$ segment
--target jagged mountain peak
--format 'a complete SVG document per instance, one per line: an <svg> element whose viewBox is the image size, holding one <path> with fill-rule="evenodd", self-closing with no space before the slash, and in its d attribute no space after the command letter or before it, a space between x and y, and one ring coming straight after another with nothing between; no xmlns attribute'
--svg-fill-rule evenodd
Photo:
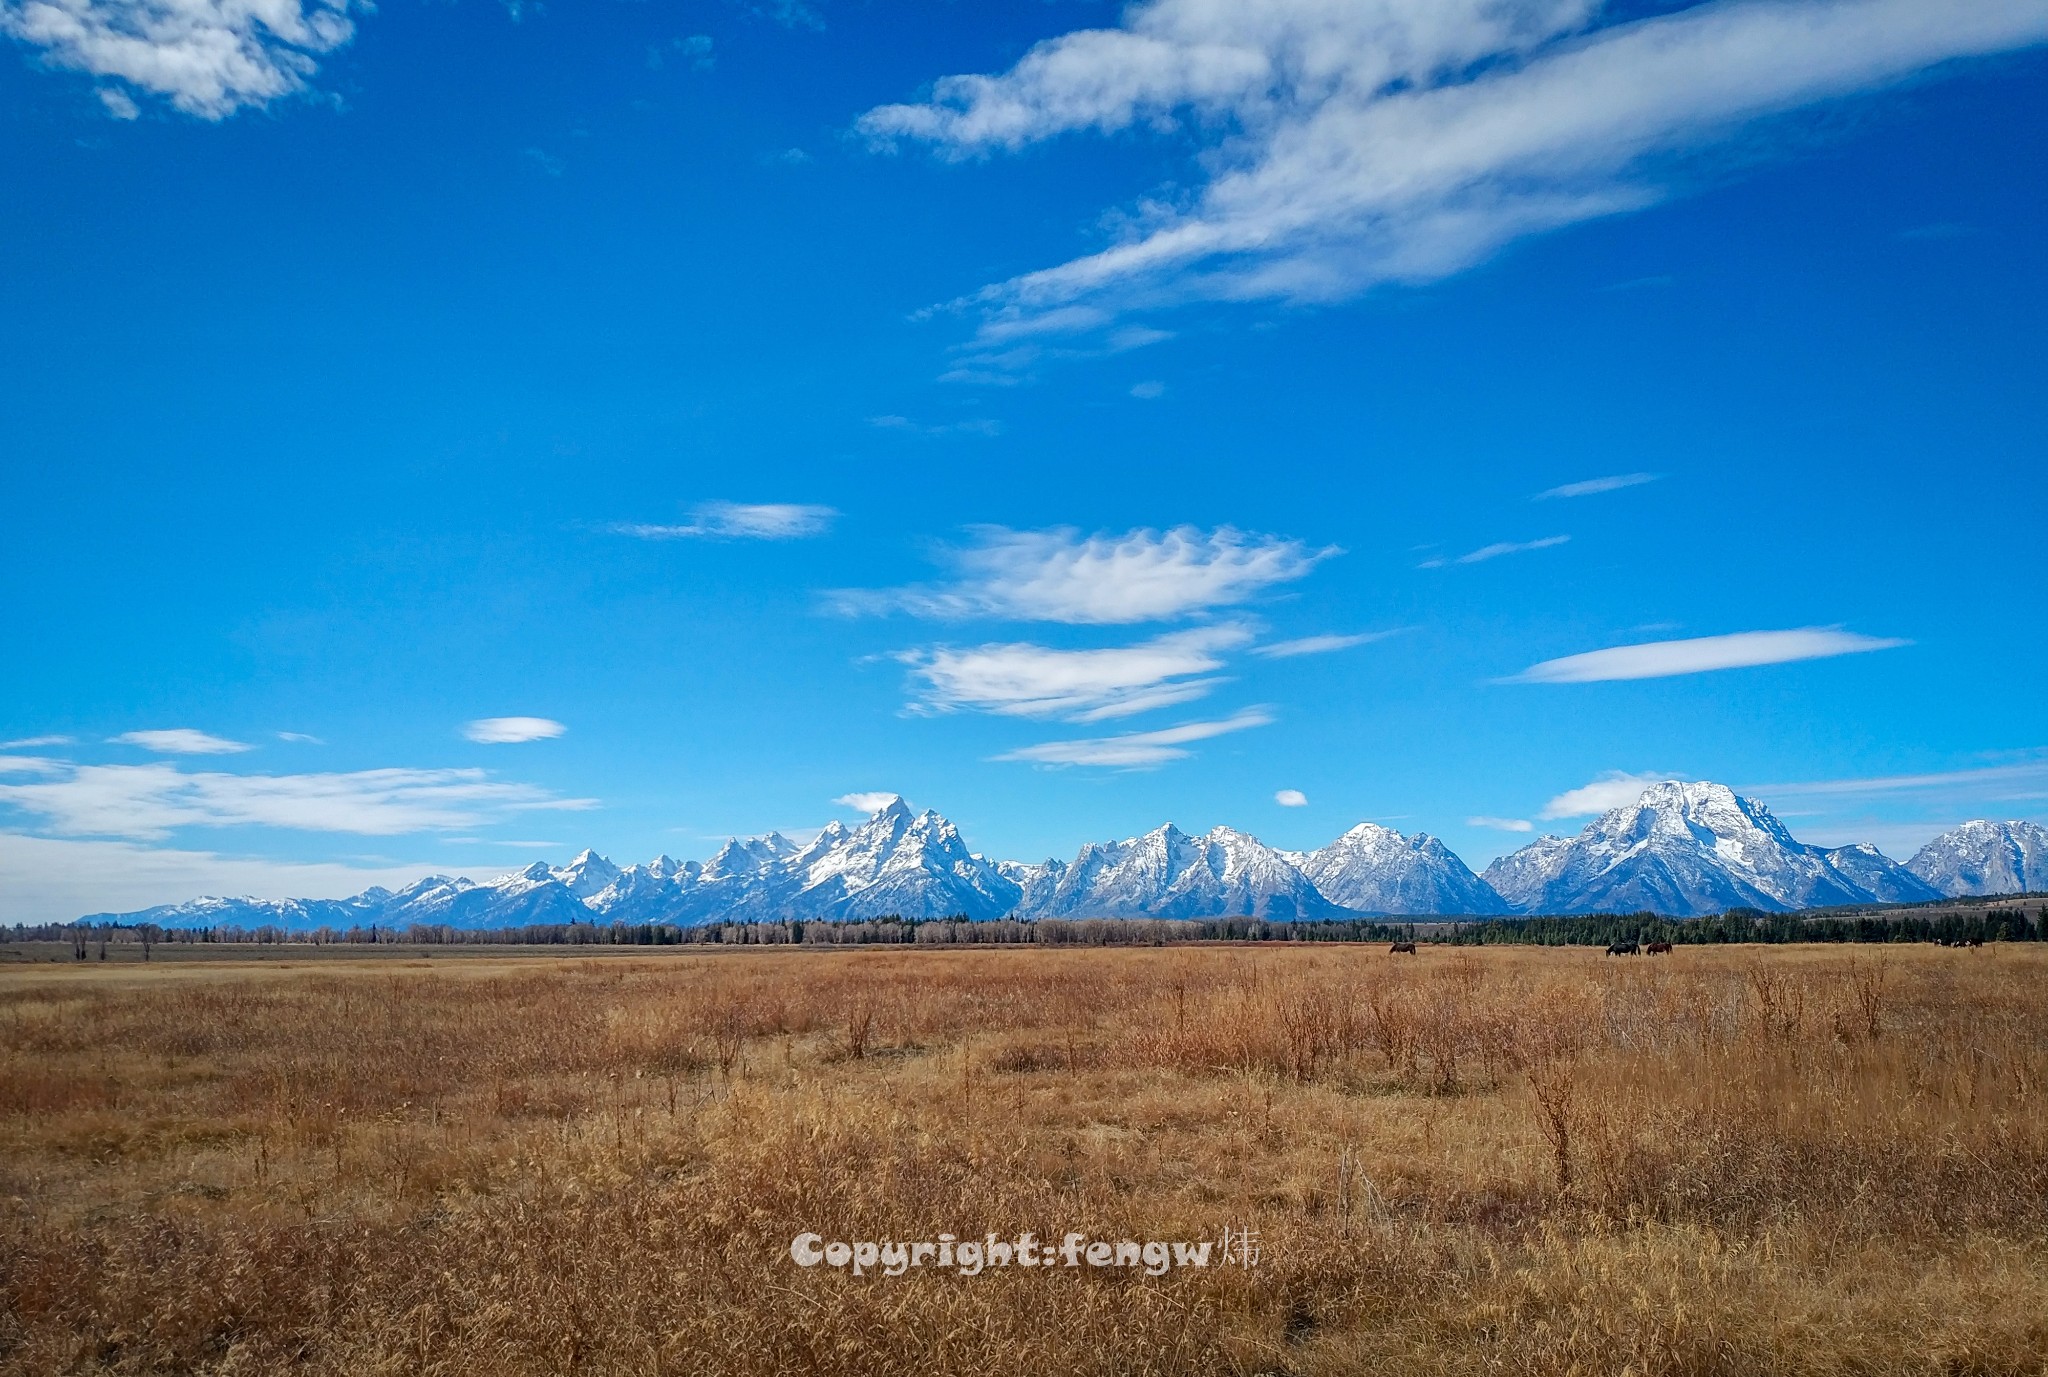
<svg viewBox="0 0 2048 1377"><path fill-rule="evenodd" d="M1438 915L1647 909L1686 915L1742 906L1776 909L1937 897L1937 888L1960 894L2048 887L2048 830L2031 823L1974 821L1928 843L1910 871L1863 843L1826 850L1797 842L1763 804L1707 781L1666 781L1591 821L1576 837L1542 837L1476 875L1436 837L1361 821L1318 851L1286 852L1225 824L1193 837L1169 821L1135 837L1082 845L1071 862L1015 863L971 852L957 827L940 813L894 798L853 827L833 820L802 846L779 833L728 840L707 863L658 858L622 869L591 849L557 869L539 861L480 885L465 878L431 875L395 891L372 889L347 900L206 900L147 911L141 921L316 925L437 923L473 927L593 921L679 923L905 917L1337 917L1349 914Z"/></svg>
<svg viewBox="0 0 2048 1377"><path fill-rule="evenodd" d="M706 876L756 874L797 853L796 845L777 831L758 836L729 839L702 868Z"/></svg>
<svg viewBox="0 0 2048 1377"><path fill-rule="evenodd" d="M1647 910L1688 917L1742 906L1777 911L1820 906L1936 897L1930 887L1871 848L1825 850L1798 842L1764 804L1710 781L1666 781L1647 786L1637 800L1600 814L1574 838L1545 837L1493 863L1482 876L1510 905L1522 911L1554 913Z"/></svg>
<svg viewBox="0 0 2048 1377"><path fill-rule="evenodd" d="M1929 841L1906 864L1906 869L1941 893L1952 896L2004 894L2048 890L2048 828L2029 821L1977 819L1962 824Z"/></svg>
<svg viewBox="0 0 2048 1377"><path fill-rule="evenodd" d="M1326 847L1301 855L1296 863L1326 898L1354 912L1390 914L1495 914L1508 907L1496 893L1439 840L1423 832L1410 837L1369 820L1353 826Z"/></svg>
<svg viewBox="0 0 2048 1377"><path fill-rule="evenodd" d="M616 882L622 873L620 868L591 849L586 848L566 866L552 872L553 876L580 899L588 900L606 889Z"/></svg>

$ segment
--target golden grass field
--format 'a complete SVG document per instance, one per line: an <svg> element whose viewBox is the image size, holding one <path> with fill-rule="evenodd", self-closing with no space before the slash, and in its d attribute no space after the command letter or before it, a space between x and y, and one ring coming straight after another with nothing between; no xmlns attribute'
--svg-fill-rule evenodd
<svg viewBox="0 0 2048 1377"><path fill-rule="evenodd" d="M0 1371L11 1373L1017 1373L2041 1374L2048 1365L2048 949L1696 948L1635 960L1584 949L1300 947L663 952L633 955L14 966L0 969ZM1259 1230L1261 1265L1169 1271L1019 1268L864 1277L790 1262L791 1237L923 1239L1069 1227L1102 1238L1211 1240L1225 1227Z"/></svg>

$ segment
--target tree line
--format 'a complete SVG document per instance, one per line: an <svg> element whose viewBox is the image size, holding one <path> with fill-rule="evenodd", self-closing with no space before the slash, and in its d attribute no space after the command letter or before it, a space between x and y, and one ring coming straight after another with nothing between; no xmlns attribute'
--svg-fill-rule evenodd
<svg viewBox="0 0 2048 1377"><path fill-rule="evenodd" d="M140 943L146 960L155 944L472 945L608 946L867 946L871 945L1160 946L1197 942L1422 942L1458 946L1510 945L1597 946L1629 941L1682 945L1744 943L1849 943L2041 941L2048 937L2041 907L2015 904L1942 911L1911 910L1852 914L1772 914L1740 909L1696 919L1675 919L1651 913L1541 917L1419 920L1103 919L970 920L966 917L714 923L696 926L588 922L473 929L427 924L297 929L269 925L181 928L103 923L12 925L12 941L68 942L75 960L106 959L107 943Z"/></svg>

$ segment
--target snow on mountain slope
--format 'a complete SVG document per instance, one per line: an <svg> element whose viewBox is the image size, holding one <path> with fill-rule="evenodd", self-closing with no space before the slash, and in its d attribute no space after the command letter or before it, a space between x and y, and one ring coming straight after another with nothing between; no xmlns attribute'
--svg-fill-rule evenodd
<svg viewBox="0 0 2048 1377"><path fill-rule="evenodd" d="M975 919L1001 916L1014 908L1022 890L990 863L970 853L955 826L931 809L915 815L897 798L850 832L840 829L827 843L827 832L788 863L803 879L793 902L797 912L823 917L858 919L893 915L923 919L963 914Z"/></svg>
<svg viewBox="0 0 2048 1377"><path fill-rule="evenodd" d="M1251 916L1280 919L1343 916L1343 910L1322 895L1284 854L1230 828L1218 827L1201 837L1191 837L1169 824L1131 840L1085 845L1036 907L1023 915L1033 917L1177 917Z"/></svg>
<svg viewBox="0 0 2048 1377"><path fill-rule="evenodd" d="M1508 911L1506 903L1439 840L1423 832L1411 837L1370 822L1358 824L1326 847L1307 853L1290 853L1290 859L1328 901L1357 913L1407 915L1496 914Z"/></svg>
<svg viewBox="0 0 2048 1377"><path fill-rule="evenodd" d="M553 877L563 884L579 899L587 901L615 882L621 874L620 868L590 849L585 849L566 866L552 871Z"/></svg>
<svg viewBox="0 0 2048 1377"><path fill-rule="evenodd" d="M120 914L105 913L86 916L82 921L89 923L115 923L132 926L153 925L162 928L209 928L219 926L257 927L272 926L293 930L307 930L325 927L345 929L380 921L381 907L389 892L378 887L348 899L262 899L250 897L207 897Z"/></svg>
<svg viewBox="0 0 2048 1377"><path fill-rule="evenodd" d="M991 863L1001 876L1017 886L1020 892L1016 907L1019 913L1035 913L1043 909L1067 870L1067 864L1055 858L1049 858L1043 862L1033 863L999 860Z"/></svg>
<svg viewBox="0 0 2048 1377"><path fill-rule="evenodd" d="M2048 828L2027 821L1998 822L1980 819L1965 823L1931 840L1905 864L1906 869L1941 893L1950 896L2007 894L2048 890Z"/></svg>
<svg viewBox="0 0 2048 1377"><path fill-rule="evenodd" d="M1635 803L1607 812L1572 839L1547 837L1495 863L1481 876L1510 904L1523 912L1548 913L1651 911L1681 916L1697 916L1742 906L1777 912L1822 906L1937 897L1929 886L1868 846L1826 851L1797 842L1765 806L1717 784L1673 782L1651 785Z"/></svg>
<svg viewBox="0 0 2048 1377"><path fill-rule="evenodd" d="M903 917L1258 917L1278 920L1372 914L1403 916L1651 910L1692 916L1740 906L1771 910L1937 898L1938 892L1977 893L2048 887L2048 830L2025 823L1972 823L1928 844L1909 871L1867 845L1824 850L1796 842L1766 807L1718 785L1665 783L1593 821L1575 838L1544 837L1475 874L1437 839L1363 822L1320 850L1289 853L1225 826L1192 837L1169 824L1133 839L1084 845L1072 862L996 862L970 851L952 822L894 799L854 828L833 821L803 846L779 834L728 841L708 862L656 860L622 868L587 849L564 867L534 864L486 883L433 875L394 893L375 888L347 900L208 899L98 918L175 926L398 927L416 923L478 928L583 922L672 924Z"/></svg>

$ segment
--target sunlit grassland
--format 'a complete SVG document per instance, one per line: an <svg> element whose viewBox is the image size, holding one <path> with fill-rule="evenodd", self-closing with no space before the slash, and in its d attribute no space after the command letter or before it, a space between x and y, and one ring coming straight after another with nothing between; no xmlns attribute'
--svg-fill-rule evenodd
<svg viewBox="0 0 2048 1377"><path fill-rule="evenodd" d="M1036 1371L1040 1373L2048 1373L2048 953L2030 945L1979 948L1697 948L1632 960L1576 948L1424 949L1417 958L1348 946L1076 950L810 951L15 968L0 970L0 1368L10 1372L631 1373ZM1144 1274L1094 1268L862 1277L792 1265L792 1235L903 1240L1070 1228L1113 1239L1215 1239L1225 1226L1259 1231L1261 1265Z"/></svg>

